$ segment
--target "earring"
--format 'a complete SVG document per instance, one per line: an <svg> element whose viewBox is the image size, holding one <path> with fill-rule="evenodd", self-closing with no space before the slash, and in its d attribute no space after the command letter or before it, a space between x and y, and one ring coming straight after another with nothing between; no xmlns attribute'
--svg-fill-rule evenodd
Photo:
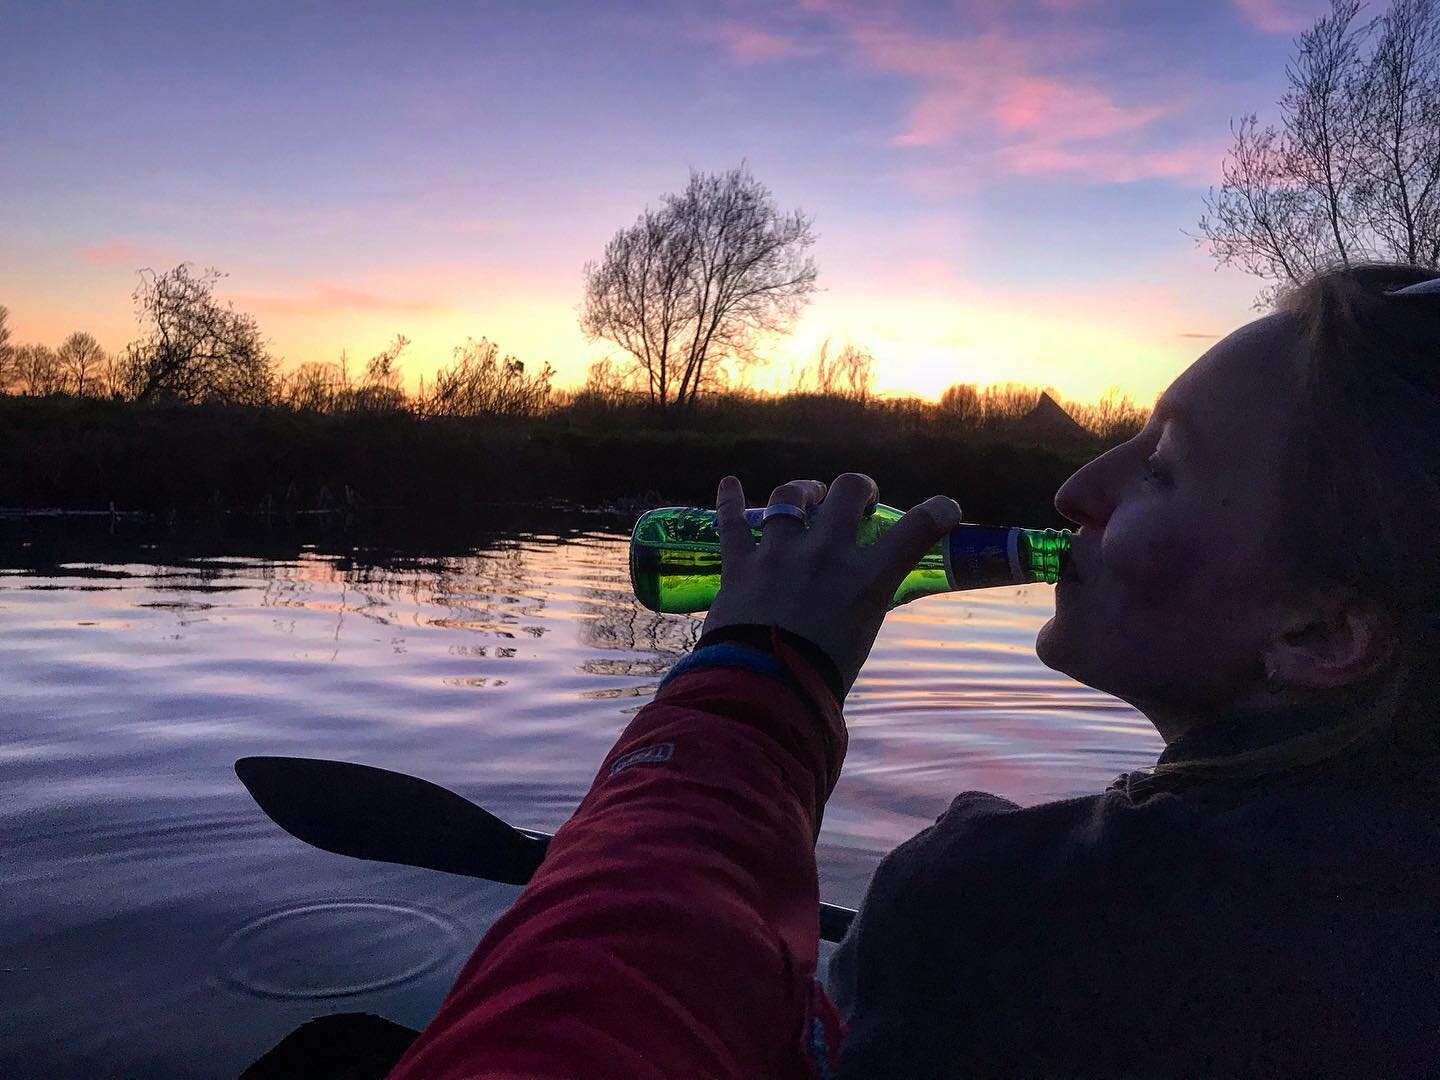
<svg viewBox="0 0 1440 1080"><path fill-rule="evenodd" d="M1278 694L1282 692L1284 687L1280 679L1280 673L1278 667L1268 667L1266 674L1266 689L1271 694Z"/></svg>

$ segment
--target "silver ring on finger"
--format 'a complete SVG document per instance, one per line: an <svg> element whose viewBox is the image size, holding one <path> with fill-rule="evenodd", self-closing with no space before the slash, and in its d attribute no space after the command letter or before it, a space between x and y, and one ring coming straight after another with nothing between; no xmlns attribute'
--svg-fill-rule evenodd
<svg viewBox="0 0 1440 1080"><path fill-rule="evenodd" d="M789 503L775 503L766 507L761 517L761 525L762 529L767 522L773 518L782 516L795 518L803 524L807 521L807 513L802 507Z"/></svg>

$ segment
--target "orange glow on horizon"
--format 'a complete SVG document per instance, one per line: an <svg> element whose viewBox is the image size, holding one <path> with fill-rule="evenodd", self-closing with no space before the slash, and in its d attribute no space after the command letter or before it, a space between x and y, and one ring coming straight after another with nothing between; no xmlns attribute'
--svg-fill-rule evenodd
<svg viewBox="0 0 1440 1080"><path fill-rule="evenodd" d="M1053 389L1066 401L1093 402L1114 388L1146 408L1173 378L1208 347L1217 314L1191 303L1181 290L1155 285L1101 284L1039 298L1017 288L981 288L954 275L933 278L924 293L907 281L862 290L847 281L819 295L791 333L762 350L770 362L747 369L731 365L732 383L778 394L792 388L801 369L810 367L827 337L833 353L851 342L874 356L873 390L878 396L916 396L933 401L955 382L983 386L1010 383ZM218 294L256 317L284 371L305 363L338 363L345 353L352 376L400 333L411 339L399 365L407 391L414 392L453 360L453 350L469 337L487 337L534 372L551 363L556 390L581 386L591 362L608 355L622 360L625 354L609 342L587 342L577 326L575 282L529 282L502 287L473 275L448 274L427 282L417 276L405 278L397 301L388 282L334 286L309 283L291 293L235 290ZM117 269L66 295L8 295L13 341L58 344L71 330L86 329L115 351L137 334L123 270ZM1240 310L1226 295L1219 298L1229 310Z"/></svg>

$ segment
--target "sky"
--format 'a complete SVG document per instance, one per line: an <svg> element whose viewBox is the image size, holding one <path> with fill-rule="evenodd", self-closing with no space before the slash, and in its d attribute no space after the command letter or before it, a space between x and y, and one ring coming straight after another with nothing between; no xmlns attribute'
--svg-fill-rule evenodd
<svg viewBox="0 0 1440 1080"><path fill-rule="evenodd" d="M253 315L282 364L368 358L400 333L412 339L402 365L411 384L446 363L465 338L487 337L534 369L550 362L557 386L578 385L592 360L621 351L579 331L584 265L647 206L684 187L690 171L719 172L744 161L784 210L800 208L813 217L820 290L790 335L767 345L768 363L743 375L756 388L782 389L825 339L870 349L878 392L936 397L951 383L1030 383L1086 402L1115 387L1145 406L1212 341L1251 319L1260 281L1216 263L1193 239L1206 190L1219 179L1232 119L1250 111L1274 119L1294 36L1329 6L1322 0L811 0L602 3L597 0L516 0L506 3L89 3L0 0L0 295L16 342L57 343L72 330L88 330L113 350L137 335L132 295L140 267L213 266L227 273L216 293Z"/></svg>

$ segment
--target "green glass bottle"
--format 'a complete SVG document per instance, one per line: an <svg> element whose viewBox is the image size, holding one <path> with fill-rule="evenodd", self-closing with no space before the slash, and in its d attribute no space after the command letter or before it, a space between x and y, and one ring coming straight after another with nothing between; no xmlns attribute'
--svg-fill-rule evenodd
<svg viewBox="0 0 1440 1080"><path fill-rule="evenodd" d="M1056 583L1064 570L1072 539L1069 530L1031 529L961 523L929 550L901 583L892 600L891 608L923 596L951 591L1036 582ZM701 508L667 507L649 511L638 519L631 536L630 563L632 586L641 603L653 611L668 613L690 613L708 610L720 587L720 554L715 511ZM902 517L904 512L880 503L860 523L858 542L868 546ZM754 535L759 538L762 508L749 508L745 513ZM822 507L811 511L811 520Z"/></svg>

